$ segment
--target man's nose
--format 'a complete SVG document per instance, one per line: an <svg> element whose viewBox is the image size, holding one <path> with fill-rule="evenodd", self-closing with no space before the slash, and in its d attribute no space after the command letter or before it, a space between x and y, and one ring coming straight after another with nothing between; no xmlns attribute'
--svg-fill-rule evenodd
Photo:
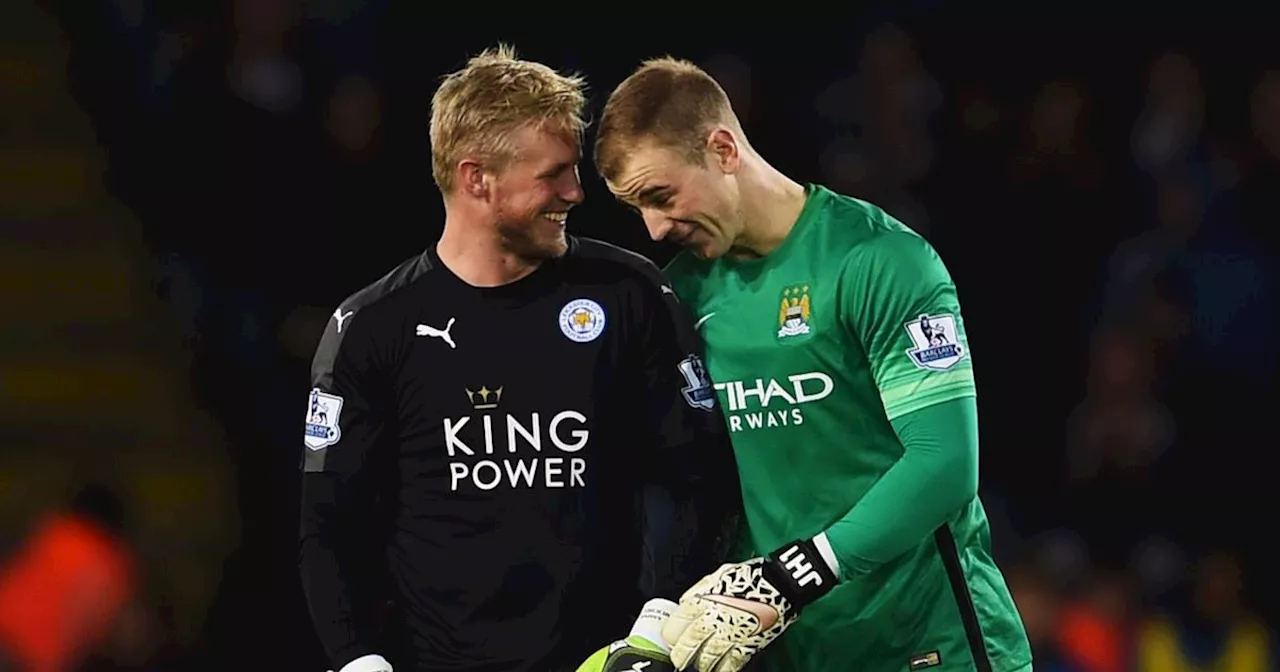
<svg viewBox="0 0 1280 672"><path fill-rule="evenodd" d="M584 199L585 195L576 168L572 173L568 175L565 182L561 187L559 197L568 203L575 205L580 204Z"/></svg>
<svg viewBox="0 0 1280 672"><path fill-rule="evenodd" d="M671 231L673 227L673 222L668 218L660 213L649 210L644 212L643 217L646 227L652 240L656 242L663 240Z"/></svg>

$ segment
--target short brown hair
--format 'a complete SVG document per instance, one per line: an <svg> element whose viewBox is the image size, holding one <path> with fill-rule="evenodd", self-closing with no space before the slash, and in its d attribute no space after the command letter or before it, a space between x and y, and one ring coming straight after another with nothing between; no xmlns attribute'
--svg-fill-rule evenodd
<svg viewBox="0 0 1280 672"><path fill-rule="evenodd" d="M515 158L508 144L510 133L526 125L544 127L571 135L580 143L586 126L584 111L586 82L581 76L562 74L543 64L519 59L514 48L508 45L499 45L470 59L464 68L446 76L433 96L430 126L433 177L442 192L449 192L453 185L453 173L458 161L469 155L478 156L499 169Z"/></svg>
<svg viewBox="0 0 1280 672"><path fill-rule="evenodd" d="M716 123L726 123L740 129L727 94L711 75L693 63L669 57L647 60L613 91L604 107L594 147L596 168L608 181L621 170L624 157L640 143L648 143L674 150L692 162L701 162L707 134Z"/></svg>

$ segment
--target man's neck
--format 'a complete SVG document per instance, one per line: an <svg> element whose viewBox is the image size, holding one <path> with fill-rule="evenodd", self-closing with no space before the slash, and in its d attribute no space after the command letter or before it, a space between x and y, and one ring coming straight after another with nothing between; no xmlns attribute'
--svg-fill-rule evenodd
<svg viewBox="0 0 1280 672"><path fill-rule="evenodd" d="M740 257L755 258L766 256L780 246L793 229L804 206L806 195L804 186L792 180L760 158L756 156L754 161L745 162L740 178L742 213L744 224L743 232L735 243L730 253Z"/></svg>
<svg viewBox="0 0 1280 672"><path fill-rule="evenodd" d="M444 229L437 246L437 253L442 263L455 275L468 284L477 287L496 287L512 283L529 275L538 268L539 263L514 254L504 249L492 227L484 226L473 220L468 220L452 213L447 213Z"/></svg>

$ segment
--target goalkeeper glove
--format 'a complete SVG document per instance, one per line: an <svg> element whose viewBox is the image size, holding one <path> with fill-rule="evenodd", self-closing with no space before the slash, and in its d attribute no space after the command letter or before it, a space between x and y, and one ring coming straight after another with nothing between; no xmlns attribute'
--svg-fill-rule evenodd
<svg viewBox="0 0 1280 672"><path fill-rule="evenodd" d="M668 656L668 649L661 636L662 627L677 606L674 602L663 599L653 599L646 603L628 636L596 651L577 668L577 672L673 672L674 668Z"/></svg>
<svg viewBox="0 0 1280 672"><path fill-rule="evenodd" d="M391 664L383 657L376 654L370 654L354 659L342 667L338 672L394 672Z"/></svg>
<svg viewBox="0 0 1280 672"><path fill-rule="evenodd" d="M825 595L837 582L835 557L823 534L811 540L800 540L787 544L765 557L723 565L685 592L676 611L663 628L663 637L671 647L671 659L677 670L693 669L702 672L739 672L756 653L780 635L799 615L802 608Z"/></svg>

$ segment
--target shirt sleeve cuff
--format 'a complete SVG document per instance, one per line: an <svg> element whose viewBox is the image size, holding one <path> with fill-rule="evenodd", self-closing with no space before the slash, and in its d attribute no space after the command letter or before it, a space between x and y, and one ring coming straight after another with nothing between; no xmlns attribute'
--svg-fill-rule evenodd
<svg viewBox="0 0 1280 672"><path fill-rule="evenodd" d="M828 539L824 531L813 538L812 542L817 549L819 554L833 574L838 578L842 578L838 560L833 548Z"/></svg>

